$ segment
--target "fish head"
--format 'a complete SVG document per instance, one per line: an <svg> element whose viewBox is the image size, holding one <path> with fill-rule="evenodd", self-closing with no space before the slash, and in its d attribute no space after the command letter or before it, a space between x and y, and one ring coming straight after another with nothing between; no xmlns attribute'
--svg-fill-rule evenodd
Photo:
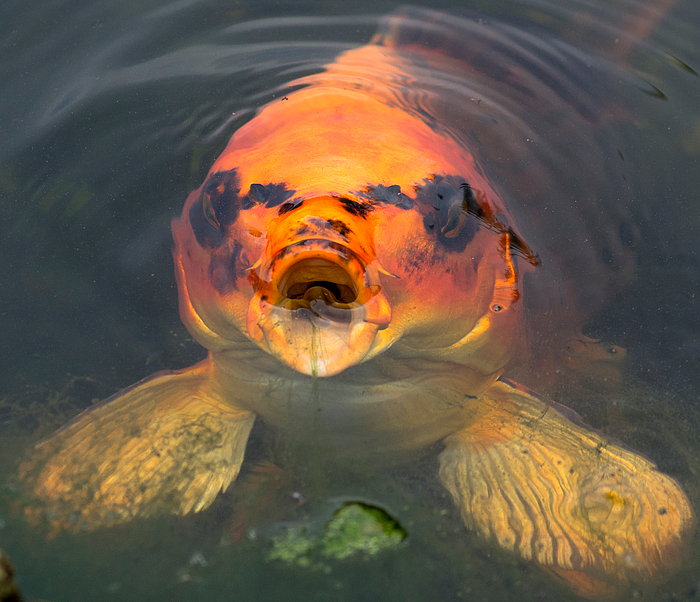
<svg viewBox="0 0 700 602"><path fill-rule="evenodd" d="M393 349L401 357L454 362L474 372L477 381L493 380L509 358L521 318L521 283L515 263L535 264L536 258L515 231L495 192L480 172L470 154L444 132L436 131L417 114L365 93L321 87L302 90L267 106L235 134L200 188L189 196L181 217L173 222L181 315L192 335L214 353L253 344L300 373L320 377L332 376Z"/></svg>

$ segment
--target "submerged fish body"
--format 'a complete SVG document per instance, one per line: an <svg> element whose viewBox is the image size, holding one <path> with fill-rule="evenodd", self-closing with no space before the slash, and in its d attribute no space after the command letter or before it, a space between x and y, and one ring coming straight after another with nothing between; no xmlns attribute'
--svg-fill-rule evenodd
<svg viewBox="0 0 700 602"><path fill-rule="evenodd" d="M432 443L474 419L466 400L492 384L508 363L522 330L522 273L539 261L515 230L502 200L477 167L471 154L448 133L436 131L398 95L397 83L409 76L410 64L385 46L373 45L345 53L336 66L305 88L271 104L235 134L200 189L193 192L173 227L182 319L197 340L212 351L213 364L225 377L251 384L236 402L279 426L308 434L308 404L317 404L330 439L338 428L365 441L368 430L380 430L390 438L376 438L373 448L416 447ZM368 85L365 70L369 63L380 76Z"/></svg>
<svg viewBox="0 0 700 602"><path fill-rule="evenodd" d="M532 151L533 157L558 156L540 169L527 160L528 147L549 140L533 127L567 107L573 124L596 121L596 104L577 96L573 49L525 34L514 36L510 26L411 10L388 19L371 44L344 53L322 73L293 83L301 88L269 104L237 131L200 188L192 192L173 228L181 318L195 339L210 351L209 358L188 370L155 375L84 414L39 446L21 470L34 495L45 500L58 525L77 512L87 526L99 526L166 511L184 514L203 509L237 476L254 416L331 452L353 458L418 449L444 439L440 476L468 524L481 535L557 573L584 594L599 598L631 582L653 581L673 567L694 523L693 512L679 485L644 458L592 432L524 388L501 378L533 333L530 320L565 321L598 304L632 270L635 232L625 207L612 207L603 218L589 202L605 183L585 172L609 173L605 155L588 153L595 145L587 129L579 144L582 174L560 176L561 152L577 153L558 133L548 147ZM556 225L547 214L564 179L586 178L588 187L569 207L553 209ZM553 62L535 70L523 49L536 41ZM527 103L543 114L524 121L512 113L513 102ZM498 71L482 49L488 47L504 59ZM516 195L519 174L529 185ZM578 281L561 276L576 272Z"/></svg>

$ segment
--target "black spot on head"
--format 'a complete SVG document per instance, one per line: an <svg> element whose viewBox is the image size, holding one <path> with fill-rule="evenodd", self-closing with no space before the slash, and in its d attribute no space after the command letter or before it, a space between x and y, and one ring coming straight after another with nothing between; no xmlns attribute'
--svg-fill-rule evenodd
<svg viewBox="0 0 700 602"><path fill-rule="evenodd" d="M192 206L189 213L190 223L198 243L204 247L219 247L225 239L227 227L236 221L241 210L246 210L258 205L263 205L268 208L279 206L293 196L295 191L287 189L284 184L252 184L247 194L241 198L240 185L236 169L228 171L211 174L204 183L200 197Z"/></svg>
<svg viewBox="0 0 700 602"><path fill-rule="evenodd" d="M238 178L235 169L227 172L218 172L210 175L203 185L200 196L192 206L189 212L189 221L196 239L201 246L211 248L220 246L225 239L225 228L236 220L240 208Z"/></svg>
<svg viewBox="0 0 700 602"><path fill-rule="evenodd" d="M240 187L236 170L232 170L227 172L220 172L210 175L204 185L202 193L202 199L205 203L209 203L216 219L222 228L234 222L237 218L240 209L239 196Z"/></svg>
<svg viewBox="0 0 700 602"><path fill-rule="evenodd" d="M326 220L326 226L331 229L337 232L341 236L347 239L348 235L352 233L349 227L345 223L340 220Z"/></svg>
<svg viewBox="0 0 700 602"><path fill-rule="evenodd" d="M243 197L242 204L242 209L248 209L257 205L263 205L268 208L276 207L284 203L294 195L295 190L288 190L285 184L281 183L269 183L265 185L255 183L250 186L248 194Z"/></svg>
<svg viewBox="0 0 700 602"><path fill-rule="evenodd" d="M207 218L203 206L202 198L200 197L191 207L189 213L189 222L198 244L202 247L211 248L218 247L223 243L225 235L221 228L216 228Z"/></svg>
<svg viewBox="0 0 700 602"><path fill-rule="evenodd" d="M369 201L358 201L350 199L341 196L338 200L346 211L352 215L364 218L373 211L373 204Z"/></svg>
<svg viewBox="0 0 700 602"><path fill-rule="evenodd" d="M304 201L303 199L292 199L292 200L284 203L279 207L278 212L278 216L282 215L300 207L303 205Z"/></svg>
<svg viewBox="0 0 700 602"><path fill-rule="evenodd" d="M413 207L413 203L411 199L401 192L400 186L394 185L386 187L382 185L368 185L360 194L359 196L371 202L381 204L387 204L396 206L402 209L409 209Z"/></svg>
<svg viewBox="0 0 700 602"><path fill-rule="evenodd" d="M450 251L462 252L473 238L480 225L480 221L473 217L475 199L468 184L457 185L453 178L446 178L435 176L416 190L416 204L423 215L424 225L429 232L436 235L439 241Z"/></svg>
<svg viewBox="0 0 700 602"><path fill-rule="evenodd" d="M463 206L465 210L468 213L482 220L484 217L484 211L477 201L472 188L467 182L463 182L460 186L463 193Z"/></svg>
<svg viewBox="0 0 700 602"><path fill-rule="evenodd" d="M252 183L248 195L252 201L256 204L264 203L267 199L267 191L266 187L262 185L257 183Z"/></svg>
<svg viewBox="0 0 700 602"><path fill-rule="evenodd" d="M451 176L433 176L422 186L416 186L416 199L415 204L424 217L424 225L429 232L437 235L438 239L448 250L459 252L463 251L475 235L479 228L484 228L500 236L511 252L521 257L534 266L540 265L539 259L517 233L508 225L506 217L500 213L495 213L484 194L479 193L479 199L470 185L462 179Z"/></svg>

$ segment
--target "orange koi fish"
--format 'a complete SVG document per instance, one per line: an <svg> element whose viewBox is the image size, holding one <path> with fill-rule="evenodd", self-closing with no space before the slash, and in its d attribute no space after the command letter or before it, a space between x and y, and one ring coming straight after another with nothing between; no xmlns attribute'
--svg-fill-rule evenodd
<svg viewBox="0 0 700 602"><path fill-rule="evenodd" d="M523 104L534 95L542 115L574 102L568 88L546 83L567 74L560 63L538 79L507 53L514 32L466 18L410 10L389 19L370 44L344 53L322 73L293 83L300 89L263 107L252 120L238 130L172 225L181 319L193 337L210 351L207 359L186 370L156 374L87 411L39 446L20 471L32 495L43 500L56 525L98 527L167 511L182 515L203 510L238 477L250 429L257 417L329 457L361 458L396 457L443 440L439 475L469 527L483 537L559 575L587 597L602 598L632 584L657 580L672 570L694 527L694 512L680 486L644 457L580 424L569 411L502 377L514 356L523 352L528 320L546 296L527 286L527 279L579 261L587 265L578 282L565 284L586 299L586 278L604 290L632 265L627 237L595 221L590 232L561 219L557 227L534 236L533 217L551 209L538 200L545 182L527 168L526 136L509 148L532 185L517 196L484 167L483 157L490 152L503 165L498 149L469 147L469 127L488 138L485 121L510 118L485 92L489 69L499 67L479 51L501 40L500 95L511 90ZM589 204L566 207L566 218L584 223ZM605 263L589 253L585 238L606 245ZM420 85L424 74L441 93ZM458 96L465 81L474 96ZM445 29L469 34L439 35ZM551 56L568 52L563 44Z"/></svg>

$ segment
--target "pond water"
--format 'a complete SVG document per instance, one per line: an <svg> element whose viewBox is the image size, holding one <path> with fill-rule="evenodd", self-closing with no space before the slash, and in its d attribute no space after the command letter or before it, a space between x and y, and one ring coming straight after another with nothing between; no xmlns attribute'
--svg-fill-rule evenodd
<svg viewBox="0 0 700 602"><path fill-rule="evenodd" d="M113 528L57 533L26 522L23 509L30 503L17 479L17 466L30 448L84 409L156 371L188 367L206 356L179 321L170 224L235 132L264 104L290 93L289 82L318 73L343 52L366 44L396 3L181 0L72 2L4 3L0 11L0 205L2 212L0 287L0 449L3 485L0 501L0 546L13 561L24 597L52 602L90 600L558 600L579 598L537 568L468 532L438 477L439 442L418 459L382 470L368 462L347 470L312 461L260 420L254 426L239 480L207 510L194 516L141 519ZM565 226L575 233L568 242L536 249L545 264L554 254L564 256L556 280L576 283L564 290L576 303L577 336L563 343L542 321L533 325L535 346L511 365L506 375L574 409L591 425L646 455L682 485L697 513L700 508L700 264L696 246L700 230L700 45L700 4L694 1L482 0L469 5L488 19L527 36L555 35L582 66L569 91L570 115L538 114L535 102L502 97L499 117L515 129L531 127L535 149L520 140L508 147L488 123L478 132L479 154L511 197L524 200L512 213L525 240L554 240ZM399 524L406 537L378 552L319 559L298 549L324 550L323 531L347 502L361 502ZM628 212L635 235L635 259L614 276L600 276L576 251L601 233L618 212ZM658 585L633 587L619 599L692 600L700 593L700 547L696 535L676 574ZM448 91L462 84L446 78L442 113L457 123L481 108L457 106ZM482 66L512 59L502 44L493 56L481 39ZM539 221L536 197L544 181L551 212ZM528 306L542 315L551 308L545 294ZM487 82L476 78L468 84L488 97ZM547 49L532 43L533 67ZM493 147L513 153L505 161L488 153ZM551 284L534 276L535 290L548 291ZM430 8L450 9L450 2L430 2ZM577 201L586 207L571 217Z"/></svg>

